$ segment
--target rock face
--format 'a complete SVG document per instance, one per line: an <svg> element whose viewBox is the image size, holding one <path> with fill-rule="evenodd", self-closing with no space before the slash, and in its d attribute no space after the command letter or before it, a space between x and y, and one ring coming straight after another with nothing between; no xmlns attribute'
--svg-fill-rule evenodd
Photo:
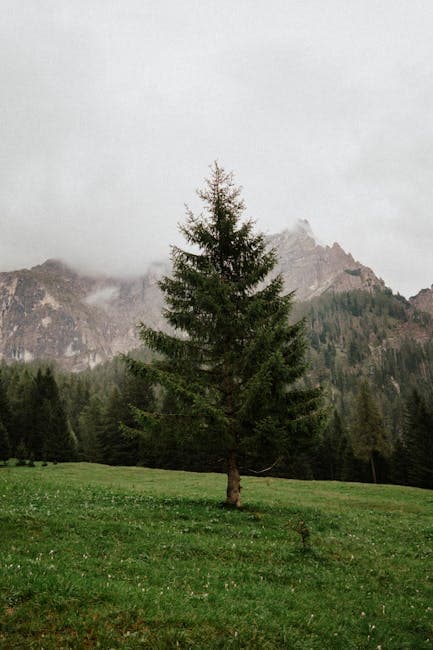
<svg viewBox="0 0 433 650"><path fill-rule="evenodd" d="M55 359L67 368L78 371L111 358L116 354L137 347L138 341L136 326L141 319L157 328L161 323L162 298L157 283L162 274L168 272L168 265L155 266L141 277L128 280L105 277L93 277L80 275L57 260L49 260L43 264L30 269L0 274L0 359L7 361L17 360L30 361L34 359Z"/></svg>
<svg viewBox="0 0 433 650"><path fill-rule="evenodd" d="M277 270L282 274L285 284L285 289L289 291L296 290L296 300L305 301L329 291L338 292L360 289L371 291L375 288L385 288L384 282L376 277L372 270L356 261L335 242L332 247L317 245L307 220L299 221L294 230L286 230L269 238L270 244L277 250L280 260Z"/></svg>
<svg viewBox="0 0 433 650"><path fill-rule="evenodd" d="M433 284L430 289L422 289L417 295L410 298L409 300L411 304L419 310L426 312L433 316Z"/></svg>
<svg viewBox="0 0 433 650"><path fill-rule="evenodd" d="M162 316L163 300L157 281L171 270L168 262L153 266L141 277L122 279L102 276L94 277L79 274L59 261L49 260L43 264L27 270L0 273L0 358L8 362L13 360L54 359L67 369L78 371L109 359L119 352L126 352L138 345L137 325L141 320L153 327L166 327ZM296 300L304 301L328 291L338 292L353 289L371 290L375 287L384 287L383 282L376 277L372 270L358 263L337 244L330 247L317 245L306 222L299 222L296 229L269 237L269 244L277 249L280 259L277 271L282 273L287 291L296 290Z"/></svg>

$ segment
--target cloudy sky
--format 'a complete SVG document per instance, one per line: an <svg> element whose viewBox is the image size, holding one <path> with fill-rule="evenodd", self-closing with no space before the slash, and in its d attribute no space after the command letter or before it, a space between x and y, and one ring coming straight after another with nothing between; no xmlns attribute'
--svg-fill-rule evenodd
<svg viewBox="0 0 433 650"><path fill-rule="evenodd" d="M244 190L248 213L266 233L278 232L300 218L308 219L321 244L336 241L384 279L389 286L408 296L433 283L433 2L420 0L170 0L0 0L0 271L29 266L54 256L91 270L131 273L142 271L149 261L168 256L170 243L181 243L176 225L184 219L184 203L199 207L194 192L201 183L214 159L233 172Z"/></svg>

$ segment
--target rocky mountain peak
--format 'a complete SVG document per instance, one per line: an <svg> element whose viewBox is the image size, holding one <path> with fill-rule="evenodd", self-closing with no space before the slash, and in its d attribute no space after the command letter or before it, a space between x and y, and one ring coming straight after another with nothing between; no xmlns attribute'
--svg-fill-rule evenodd
<svg viewBox="0 0 433 650"><path fill-rule="evenodd" d="M30 269L32 271L50 272L63 273L65 272L70 274L71 270L61 259L50 258L41 264L35 266Z"/></svg>
<svg viewBox="0 0 433 650"><path fill-rule="evenodd" d="M279 259L277 270L283 275L286 291L296 291L296 299L300 301L308 300L327 291L339 292L354 289L372 290L376 287L384 288L384 282L377 277L371 269L354 260L351 254L345 252L337 242L330 247L317 244L309 222L305 220L299 220L294 229L269 236L269 244L276 249Z"/></svg>
<svg viewBox="0 0 433 650"><path fill-rule="evenodd" d="M271 235L268 238L270 245L277 247L281 256L286 251L293 251L297 250L301 255L303 251L309 251L316 246L316 241L310 225L308 221L299 219L295 224L293 228L285 228L282 232Z"/></svg>
<svg viewBox="0 0 433 650"><path fill-rule="evenodd" d="M137 324L142 321L156 328L168 327L162 316L163 299L158 284L158 279L171 271L168 261L152 264L142 276L131 278L115 278L107 276L88 276L70 268L62 260L50 259L30 269L0 274L0 359L10 360L55 359L69 369L80 370L108 359L120 352L126 352L138 345ZM268 244L276 249L279 259L276 271L282 274L287 292L294 290L297 301L304 301L327 292L337 292L355 289L373 291L375 287L384 288L384 282L377 278L372 270L356 261L336 243L330 247L317 244L308 221L300 220L293 229L272 235L268 239Z"/></svg>
<svg viewBox="0 0 433 650"><path fill-rule="evenodd" d="M409 302L415 307L420 310L428 313L433 316L433 285L429 288L423 289L417 294L409 299Z"/></svg>

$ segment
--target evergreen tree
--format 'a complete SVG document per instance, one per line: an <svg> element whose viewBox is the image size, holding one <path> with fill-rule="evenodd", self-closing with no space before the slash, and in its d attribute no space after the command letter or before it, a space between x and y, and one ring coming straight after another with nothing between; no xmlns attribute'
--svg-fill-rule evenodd
<svg viewBox="0 0 433 650"><path fill-rule="evenodd" d="M47 420L47 409L46 404L51 398L50 392L51 388L51 371L47 369L50 376L46 378L39 367L35 378L32 378L31 384L28 388L27 393L26 417L29 420L26 427L26 435L25 440L28 451L37 459L41 459L45 455L47 432L49 435L49 428Z"/></svg>
<svg viewBox="0 0 433 650"><path fill-rule="evenodd" d="M264 235L253 233L253 222L242 220L243 206L239 189L234 186L232 176L215 164L211 177L199 195L205 206L205 214L197 217L190 212L181 231L193 249L188 251L173 247L173 275L160 282L167 304L165 316L178 335L170 335L142 325L140 338L160 356L150 364L128 358L128 366L133 374L142 376L168 390L174 402L174 412L160 417L180 423L182 431L188 427L197 436L211 436L216 439L227 466L227 505L241 507L239 462L258 438L266 441L270 452L289 456L293 447L307 444L316 423L321 419L319 389L300 388L299 381L306 371L304 323L289 324L288 319L292 303L292 294L282 295L282 278L278 276L263 284L276 263L276 251L267 251ZM157 416L136 410L137 420L148 431L159 425ZM311 426L304 426L308 418Z"/></svg>
<svg viewBox="0 0 433 650"><path fill-rule="evenodd" d="M387 443L385 431L383 422L378 405L374 398L368 381L364 380L361 383L357 397L355 401L352 419L352 449L355 457L362 461L369 463L374 483L378 482L376 468L377 454L381 454L385 458L389 453L389 447Z"/></svg>
<svg viewBox="0 0 433 650"><path fill-rule="evenodd" d="M0 461L3 461L5 464L9 458L11 454L11 450L8 435L7 430L0 417Z"/></svg>
<svg viewBox="0 0 433 650"><path fill-rule="evenodd" d="M56 380L50 367L47 367L44 373L39 368L35 381L35 392L37 407L35 403L34 413L35 423L33 428L34 439L39 445L31 449L37 459L43 456L46 460L63 462L73 460L75 456L75 443L60 395Z"/></svg>
<svg viewBox="0 0 433 650"><path fill-rule="evenodd" d="M413 486L433 489L433 419L432 415L428 410L425 401L420 395L417 390L413 390L412 394L407 403L407 418L405 432L408 483Z"/></svg>
<svg viewBox="0 0 433 650"><path fill-rule="evenodd" d="M34 388L34 380L27 368L24 368L21 372L15 371L11 380L8 384L8 393L11 410L11 423L8 428L8 432L13 454L19 457L18 448L22 443L27 451L33 452L33 449L27 449L28 442L32 439L32 435L34 424L33 392Z"/></svg>
<svg viewBox="0 0 433 650"><path fill-rule="evenodd" d="M78 450L80 458L90 462L99 462L101 459L101 452L99 446L99 441L104 429L103 414L104 410L102 402L98 395L91 397L89 402L84 408L79 418L79 446Z"/></svg>
<svg viewBox="0 0 433 650"><path fill-rule="evenodd" d="M5 383L1 374L0 375L0 461L6 462L11 455L12 450L11 447L8 430L11 425L11 415L10 406L7 394Z"/></svg>
<svg viewBox="0 0 433 650"><path fill-rule="evenodd" d="M319 443L316 448L316 458L314 475L316 479L327 480L341 480L343 465L343 460L347 445L347 439L342 420L337 410L335 409L332 417L322 435L320 436Z"/></svg>
<svg viewBox="0 0 433 650"><path fill-rule="evenodd" d="M351 482L371 482L371 470L364 458L360 459L359 456L355 456L350 439L347 438L342 457L341 480Z"/></svg>
<svg viewBox="0 0 433 650"><path fill-rule="evenodd" d="M0 419L8 432L11 427L12 419L11 409L9 399L7 394L6 383L2 374L0 372Z"/></svg>
<svg viewBox="0 0 433 650"><path fill-rule="evenodd" d="M398 437L395 441L391 457L391 465L390 478L392 483L400 485L408 485L408 457L407 450L401 437Z"/></svg>
<svg viewBox="0 0 433 650"><path fill-rule="evenodd" d="M139 457L140 463L147 466L194 471L219 471L221 467L221 451L211 429L202 428L199 436L194 435L193 424L189 418L177 418L178 409L176 397L172 392L166 391L160 407L163 416L153 430L153 435L141 435Z"/></svg>
<svg viewBox="0 0 433 650"><path fill-rule="evenodd" d="M28 450L27 449L22 439L18 444L17 447L16 451L17 459L17 465L19 466L23 466L27 464L26 461L29 456Z"/></svg>
<svg viewBox="0 0 433 650"><path fill-rule="evenodd" d="M129 418L129 408L118 388L114 387L110 395L106 406L102 414L101 426L97 438L99 454L99 461L106 464L115 465L135 465L137 462L139 445L138 440L138 436L127 435L121 426L121 422Z"/></svg>
<svg viewBox="0 0 433 650"><path fill-rule="evenodd" d="M60 377L60 383L58 379L57 381L65 408L67 417L73 432L77 435L78 441L80 444L80 427L79 423L80 415L88 404L90 399L90 385L88 377L75 374Z"/></svg>

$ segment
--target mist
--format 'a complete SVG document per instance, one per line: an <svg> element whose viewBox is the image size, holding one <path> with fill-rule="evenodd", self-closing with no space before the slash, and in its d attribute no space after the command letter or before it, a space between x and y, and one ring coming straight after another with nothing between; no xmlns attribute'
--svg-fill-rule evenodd
<svg viewBox="0 0 433 650"><path fill-rule="evenodd" d="M2 100L0 107L0 271L32 266L54 257L89 272L108 272L114 275L142 273L150 262L168 257L170 244L183 244L177 229L185 214L184 204L201 209L195 193L214 159L234 173L243 190L248 213L265 233L277 232L306 217L321 243L337 242L384 279L389 286L407 296L433 283L433 83L432 3L392 1L376 3L310 2L185 1L181 3L129 1L79 2L26 0L25 4L4 0L0 33Z"/></svg>

